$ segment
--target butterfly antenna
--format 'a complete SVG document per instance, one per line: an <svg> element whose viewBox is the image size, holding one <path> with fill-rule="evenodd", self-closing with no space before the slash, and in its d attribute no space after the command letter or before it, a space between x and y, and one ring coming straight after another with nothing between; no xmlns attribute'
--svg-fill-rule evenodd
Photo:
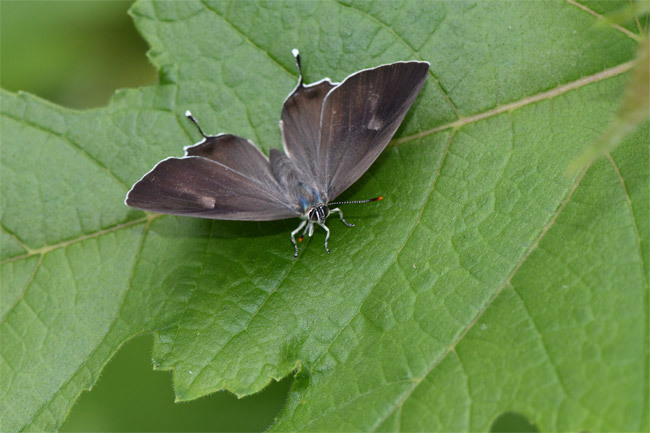
<svg viewBox="0 0 650 433"><path fill-rule="evenodd" d="M377 201L383 200L383 196L378 196L380 197L377 197L365 200L352 201L332 202L327 203L327 206L333 205L346 204L359 204Z"/></svg>
<svg viewBox="0 0 650 433"><path fill-rule="evenodd" d="M189 110L188 109L185 113L185 115L197 128L200 133L204 138L208 138L208 137L203 131L199 125L197 121L193 116Z"/></svg>
<svg viewBox="0 0 650 433"><path fill-rule="evenodd" d="M292 49L292 54L294 57L296 61L297 68L299 72L299 80L298 85L301 86L303 85L303 77L302 73L300 55L298 49L293 48L295 49Z"/></svg>

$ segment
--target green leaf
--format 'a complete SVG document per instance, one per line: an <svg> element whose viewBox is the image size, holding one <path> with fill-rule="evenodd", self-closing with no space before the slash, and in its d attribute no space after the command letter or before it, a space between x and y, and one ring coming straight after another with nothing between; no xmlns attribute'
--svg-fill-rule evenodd
<svg viewBox="0 0 650 433"><path fill-rule="evenodd" d="M151 332L155 334L154 363L159 369L172 369L177 400L190 400L221 389L248 396L278 378L297 372L288 403L276 421L275 430L486 430L504 412L522 413L542 430L648 430L648 303L649 177L648 120L613 151L572 177L565 176L567 164L603 133L614 118L637 47L637 39L615 27L595 26L596 18L574 2L443 3L301 2L137 2L130 12L151 46L150 57L160 71L159 85L118 92L107 107L80 112L57 107L28 94L2 92L1 121L2 295L0 379L3 431L58 429L80 393L93 385L110 357L132 336ZM300 48L307 82L329 76L336 81L357 70L398 60L421 59L431 62L431 75L393 143L342 199L386 196L382 203L346 208L346 218L357 225L352 230L332 220L331 255L323 250L323 233L317 232L294 261L288 234L295 221L256 223L211 221L145 214L122 205L128 187L163 157L182 154L182 147L199 139L182 114L190 108L208 133L225 131L253 139L265 150L281 144L277 125L281 104L298 79L289 49Z"/></svg>

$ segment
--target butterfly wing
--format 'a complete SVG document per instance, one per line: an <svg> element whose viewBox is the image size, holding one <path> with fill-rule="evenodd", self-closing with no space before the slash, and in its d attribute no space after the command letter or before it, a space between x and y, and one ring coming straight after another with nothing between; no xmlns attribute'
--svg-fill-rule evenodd
<svg viewBox="0 0 650 433"><path fill-rule="evenodd" d="M268 159L250 142L240 137L225 134L208 137L196 145L186 148L186 156L182 158L168 158L162 161L133 186L127 195L126 204L132 207L155 212L215 219L260 221L281 219L294 217L300 214L296 209L296 205L288 202L271 172Z"/></svg>
<svg viewBox="0 0 650 433"><path fill-rule="evenodd" d="M422 87L430 65L426 62L409 61L411 62L399 62L361 71L350 76L328 93L324 100L320 124L321 128L316 167L316 182L326 200L331 201L351 185L369 168L386 146L398 128Z"/></svg>
<svg viewBox="0 0 650 433"><path fill-rule="evenodd" d="M305 86L301 78L297 87L283 104L281 119L281 127L285 153L305 172L314 179L316 175L316 163L318 156L318 145L320 137L320 124L323 101L328 92L336 86L327 79L311 85Z"/></svg>

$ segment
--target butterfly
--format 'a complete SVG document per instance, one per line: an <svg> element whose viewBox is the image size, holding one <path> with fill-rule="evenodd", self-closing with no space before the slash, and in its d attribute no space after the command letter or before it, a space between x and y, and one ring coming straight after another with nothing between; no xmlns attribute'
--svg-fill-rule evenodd
<svg viewBox="0 0 650 433"><path fill-rule="evenodd" d="M226 220L259 221L277 220L297 217L301 219L299 226L290 234L295 251L294 258L298 257L297 233L303 230L300 240L307 234L312 237L315 224L326 230L325 249L329 253L328 242L331 230L324 224L330 214L337 213L343 223L350 227L337 204L374 202L382 197L366 200L342 202L333 201L365 173L387 145L401 123L423 86L429 70L429 63L421 61L397 62L359 71L335 84L327 78L309 85L304 84L299 51L293 49L299 75L298 84L283 103L280 122L284 152L271 147L268 159L252 141L230 134L206 135L190 112L185 112L188 119L194 123L203 139L195 145L184 147L185 154L182 158L171 157L164 159L135 183L126 196L125 204L143 210L167 214Z"/></svg>

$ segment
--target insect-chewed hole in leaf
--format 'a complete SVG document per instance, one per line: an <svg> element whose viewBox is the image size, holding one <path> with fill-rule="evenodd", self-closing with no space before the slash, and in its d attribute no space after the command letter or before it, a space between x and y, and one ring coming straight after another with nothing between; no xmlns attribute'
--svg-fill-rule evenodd
<svg viewBox="0 0 650 433"><path fill-rule="evenodd" d="M495 420L490 429L490 433L508 433L512 432L527 433L538 433L539 429L527 419L524 415L513 412L506 412L501 415Z"/></svg>

